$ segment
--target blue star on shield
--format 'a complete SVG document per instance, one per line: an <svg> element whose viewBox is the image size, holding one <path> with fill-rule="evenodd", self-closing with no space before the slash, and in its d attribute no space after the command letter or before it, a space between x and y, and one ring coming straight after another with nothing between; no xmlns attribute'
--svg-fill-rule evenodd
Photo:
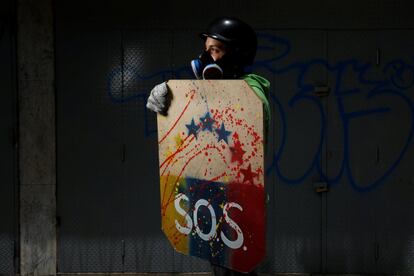
<svg viewBox="0 0 414 276"><path fill-rule="evenodd" d="M216 121L210 116L210 112L207 112L204 117L201 117L200 120L202 124L202 129L203 131L207 129L208 130L211 132L212 132L213 123Z"/></svg>
<svg viewBox="0 0 414 276"><path fill-rule="evenodd" d="M228 137L231 133L231 131L227 131L224 126L224 123L222 123L221 128L215 130L218 135L218 141L219 143L222 139L223 140L228 144Z"/></svg>
<svg viewBox="0 0 414 276"><path fill-rule="evenodd" d="M196 138L197 140L197 133L200 127L199 126L195 124L194 119L192 119L191 122L191 124L186 124L186 126L188 129L188 135L190 136L192 133Z"/></svg>

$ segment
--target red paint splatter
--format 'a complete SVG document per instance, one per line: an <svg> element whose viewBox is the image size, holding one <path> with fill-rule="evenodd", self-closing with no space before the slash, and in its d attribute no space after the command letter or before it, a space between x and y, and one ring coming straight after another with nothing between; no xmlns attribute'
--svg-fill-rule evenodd
<svg viewBox="0 0 414 276"><path fill-rule="evenodd" d="M191 156L188 157L187 161L183 166L178 176L177 175L177 179L180 179L186 168L193 159L204 152L205 151L212 149L213 149L217 150L223 161L226 164L227 168L229 167L225 159L225 157L218 147L214 146L216 145L211 145L207 144L204 148L195 153ZM170 195L168 195L168 199L167 200L162 207L169 206L167 205L171 204L174 199L173 194L174 196L174 191L171 191ZM205 154L207 155L208 153L206 152Z"/></svg>
<svg viewBox="0 0 414 276"><path fill-rule="evenodd" d="M189 146L189 144L196 138L193 136L187 136L184 140L182 144L177 149L177 150L166 158L159 167L160 168L162 168L165 164L169 165L173 158L175 156ZM190 141L186 145L185 143L189 137L190 139Z"/></svg>

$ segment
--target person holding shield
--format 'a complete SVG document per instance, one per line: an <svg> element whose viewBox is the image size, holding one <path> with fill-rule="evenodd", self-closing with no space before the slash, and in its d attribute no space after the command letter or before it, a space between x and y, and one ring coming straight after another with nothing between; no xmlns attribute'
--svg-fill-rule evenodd
<svg viewBox="0 0 414 276"><path fill-rule="evenodd" d="M210 23L206 31L200 34L204 42L204 48L201 54L195 59L191 61L191 66L195 79L240 79L245 80L262 102L264 109L264 118L265 134L267 132L271 116L270 107L268 96L270 84L268 80L258 75L247 72L247 68L253 64L257 49L257 37L252 27L239 19L231 17L220 17ZM162 114L167 114L171 97L166 82L157 85L153 88L147 101L146 107L155 112ZM242 273L223 267L211 264L214 275L258 275L255 271L248 273Z"/></svg>

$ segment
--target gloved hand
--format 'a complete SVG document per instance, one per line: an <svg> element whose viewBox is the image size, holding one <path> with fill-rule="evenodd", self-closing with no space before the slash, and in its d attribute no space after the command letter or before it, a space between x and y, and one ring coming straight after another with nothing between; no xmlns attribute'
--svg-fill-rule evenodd
<svg viewBox="0 0 414 276"><path fill-rule="evenodd" d="M165 114L166 114L167 111L169 106L170 101L170 97L168 89L166 82L157 85L152 89L149 97L147 101L146 107L151 110L158 113Z"/></svg>

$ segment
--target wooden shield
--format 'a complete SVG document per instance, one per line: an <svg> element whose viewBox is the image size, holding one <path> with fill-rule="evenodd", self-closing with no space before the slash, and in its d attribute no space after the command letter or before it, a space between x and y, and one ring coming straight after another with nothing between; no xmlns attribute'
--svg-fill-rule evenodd
<svg viewBox="0 0 414 276"><path fill-rule="evenodd" d="M172 100L167 116L158 115L158 132L162 229L174 248L179 252L209 260L212 263L242 272L249 272L261 261L265 253L264 165L263 138L263 104L244 80L171 80L167 83L172 95Z"/></svg>

